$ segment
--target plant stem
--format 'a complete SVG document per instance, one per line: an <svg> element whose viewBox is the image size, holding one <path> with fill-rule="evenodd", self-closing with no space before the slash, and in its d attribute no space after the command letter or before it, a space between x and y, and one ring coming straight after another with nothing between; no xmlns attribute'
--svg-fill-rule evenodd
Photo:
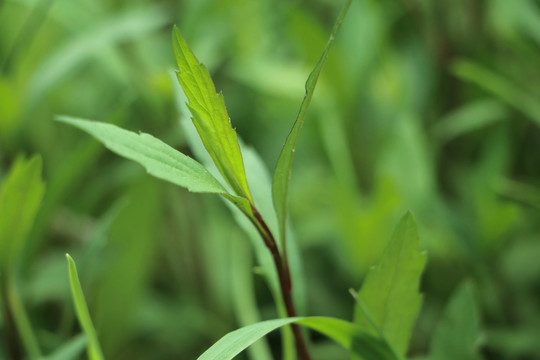
<svg viewBox="0 0 540 360"><path fill-rule="evenodd" d="M296 317L297 315L292 295L292 284L290 272L288 264L281 255L274 237L261 215L256 209L255 207L252 207L253 212L257 221L257 228L265 244L271 253L278 275L280 288L282 297L288 317ZM292 329L296 345L297 355L300 360L311 360L307 345L305 341L300 328L298 324L291 324Z"/></svg>
<svg viewBox="0 0 540 360"><path fill-rule="evenodd" d="M9 334L10 330L8 330L8 340L12 349L10 347L10 353L14 355L14 359L18 359L21 357L15 354L21 349L16 350L18 340L15 340L17 333L28 356L33 359L41 358L41 351L36 337L34 333L29 319L17 289L16 284L16 279L14 275L6 270L4 270L0 279L2 300L5 306L4 313L7 318L8 328L11 328L13 334ZM9 339L11 335L15 339Z"/></svg>
<svg viewBox="0 0 540 360"><path fill-rule="evenodd" d="M8 298L8 294L7 281L5 272L0 273L0 288L2 301L1 301L4 318L4 323L6 335L5 336L5 343L7 350L7 356L11 359L16 360L22 358L22 352L19 346L18 339L16 335L17 332L14 318L10 308Z"/></svg>

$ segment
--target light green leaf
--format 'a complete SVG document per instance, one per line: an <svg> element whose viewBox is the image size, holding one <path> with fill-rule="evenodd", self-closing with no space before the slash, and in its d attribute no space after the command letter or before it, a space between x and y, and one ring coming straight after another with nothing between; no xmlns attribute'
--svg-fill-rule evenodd
<svg viewBox="0 0 540 360"><path fill-rule="evenodd" d="M384 252L378 264L368 272L361 290L358 295L358 301L355 311L355 322L363 329L372 334L381 334L388 341L398 354L402 355L406 353L411 332L422 303L422 298L418 291L421 275L427 259L420 249L420 244L416 224L411 214L407 213L401 220L390 242Z"/></svg>
<svg viewBox="0 0 540 360"><path fill-rule="evenodd" d="M104 358L97 335L86 303L82 289L77 272L76 266L74 261L69 254L65 254L68 262L70 286L77 316L81 327L88 338L88 352L90 360L103 360Z"/></svg>
<svg viewBox="0 0 540 360"><path fill-rule="evenodd" d="M0 189L0 264L3 268L12 267L19 258L20 254L23 249L26 238L31 228L40 205L45 190L45 186L41 178L42 162L40 156L35 156L28 161L20 157L16 159L8 175L4 180Z"/></svg>
<svg viewBox="0 0 540 360"><path fill-rule="evenodd" d="M476 360L481 359L478 348L480 337L480 322L478 310L474 295L474 290L473 285L469 282L464 282L454 294L450 300L446 308L434 334L431 345L429 360Z"/></svg>
<svg viewBox="0 0 540 360"><path fill-rule="evenodd" d="M90 134L100 141L109 149L119 155L136 162L146 168L147 172L153 176L185 188L193 192L206 193L213 193L222 195L239 207L242 211L250 216L252 212L250 204L246 199L229 194L221 184L198 162L174 149L160 140L146 133L137 134L120 128L110 124L62 116L58 116L57 120L74 126Z"/></svg>
<svg viewBox="0 0 540 360"><path fill-rule="evenodd" d="M39 358L38 360L74 360L79 359L80 354L88 343L87 337L83 334L79 334L81 335L76 336L63 345L48 356Z"/></svg>
<svg viewBox="0 0 540 360"><path fill-rule="evenodd" d="M305 95L295 122L288 136L278 159L276 167L274 171L272 186L272 193L274 206L278 219L283 247L285 250L286 218L287 198L289 182L291 176L294 154L304 122L314 91L317 81L326 62L331 46L351 3L351 0L347 0L334 26L332 33L322 54L310 75L309 75L305 85Z"/></svg>
<svg viewBox="0 0 540 360"><path fill-rule="evenodd" d="M371 360L397 360L402 358L395 355L386 342L367 333L359 327L352 323L340 319L327 317L297 317L264 321L238 329L226 335L217 342L198 358L198 360L227 360L232 359L242 351L259 339L272 331L288 324L297 323L322 333L346 348L358 353Z"/></svg>
<svg viewBox="0 0 540 360"><path fill-rule="evenodd" d="M173 43L175 56L179 67L178 79L189 101L188 106L193 117L193 121L206 148L220 172L235 194L248 199L253 203L248 186L242 157L236 133L232 127L222 94L217 94L211 78L205 66L198 61L175 26L173 32Z"/></svg>

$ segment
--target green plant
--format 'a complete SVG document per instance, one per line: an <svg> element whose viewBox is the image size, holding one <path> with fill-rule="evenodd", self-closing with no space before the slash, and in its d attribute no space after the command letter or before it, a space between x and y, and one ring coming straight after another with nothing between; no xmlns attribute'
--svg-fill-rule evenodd
<svg viewBox="0 0 540 360"><path fill-rule="evenodd" d="M354 322L328 317L298 317L293 292L294 277L288 255L287 198L294 154L307 111L318 79L327 59L330 48L350 5L348 0L339 16L329 40L317 64L307 79L305 96L296 120L279 156L272 180L272 198L277 226L270 224L258 207L248 185L242 151L226 110L223 96L218 94L207 70L196 58L176 28L172 31L174 50L179 68L178 79L188 100L193 122L205 148L213 161L219 175L214 174L201 164L148 134L130 132L109 124L62 116L58 120L83 130L96 138L112 151L142 165L151 175L188 189L193 192L219 194L243 213L257 231L273 262L275 272L265 274L274 294L278 311L283 318L253 324L230 333L201 355L199 359L230 359L272 330L291 325L297 354L301 360L311 359L308 347L299 325L313 329L329 337L349 350L355 359L402 359L406 357L409 341L422 301L419 291L420 280L425 264L425 255L422 254L416 225L410 213L404 215L378 263L368 274L360 291L354 294L356 301ZM72 292L80 323L88 338L88 351L91 359L102 359L103 355L84 300L73 260L68 256ZM476 319L467 340L473 345L464 353L476 356ZM445 344L440 335L435 342L432 359L438 359ZM292 358L291 352L287 350L288 332L284 329L284 358ZM459 316L452 305L449 311L451 318ZM466 302L465 296L460 291L458 302ZM442 332L451 327L445 322ZM466 318L463 327L469 326Z"/></svg>

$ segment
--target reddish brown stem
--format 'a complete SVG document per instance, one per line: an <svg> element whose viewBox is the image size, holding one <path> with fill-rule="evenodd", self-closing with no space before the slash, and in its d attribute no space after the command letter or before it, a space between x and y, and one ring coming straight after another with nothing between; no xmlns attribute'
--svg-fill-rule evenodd
<svg viewBox="0 0 540 360"><path fill-rule="evenodd" d="M296 317L297 315L292 295L292 284L290 272L288 264L284 262L284 260L281 255L274 237L264 220L258 211L253 206L252 210L257 220L257 228L265 244L271 253L278 275L282 299L284 303L286 311L288 317ZM299 325L295 324L291 324L293 334L295 341L298 358L301 360L311 360L307 345L305 341Z"/></svg>

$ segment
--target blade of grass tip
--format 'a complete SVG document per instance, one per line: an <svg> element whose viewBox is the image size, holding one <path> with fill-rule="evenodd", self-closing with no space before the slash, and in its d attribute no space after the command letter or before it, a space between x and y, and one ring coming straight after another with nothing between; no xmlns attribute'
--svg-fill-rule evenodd
<svg viewBox="0 0 540 360"><path fill-rule="evenodd" d="M68 262L70 285L77 316L81 327L88 338L88 352L91 360L104 360L104 358L94 326L92 322L79 279L75 263L70 255L66 253L66 258Z"/></svg>
<svg viewBox="0 0 540 360"><path fill-rule="evenodd" d="M278 219L281 236L281 241L285 260L286 258L286 217L287 197L290 177L292 170L292 163L294 154L301 130L303 126L306 114L311 101L318 78L327 60L330 48L349 8L352 0L348 0L341 11L325 48L315 67L308 77L305 86L305 95L295 122L288 136L280 154L273 176L272 193L274 206Z"/></svg>

